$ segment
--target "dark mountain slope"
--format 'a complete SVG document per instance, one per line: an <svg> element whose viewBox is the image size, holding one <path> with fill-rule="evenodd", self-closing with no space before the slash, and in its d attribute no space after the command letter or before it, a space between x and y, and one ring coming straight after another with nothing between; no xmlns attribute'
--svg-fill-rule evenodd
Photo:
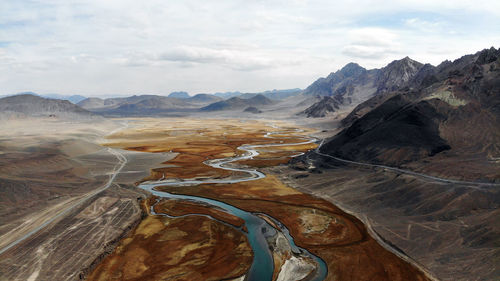
<svg viewBox="0 0 500 281"><path fill-rule="evenodd" d="M365 115L324 145L321 149L324 152L332 153L342 158L359 161L366 161L374 163L383 163L393 165L398 165L419 159L423 156L431 156L451 147L440 137L438 125L445 118L436 111L429 101L421 101L417 103L412 103L402 95L397 95Z"/></svg>

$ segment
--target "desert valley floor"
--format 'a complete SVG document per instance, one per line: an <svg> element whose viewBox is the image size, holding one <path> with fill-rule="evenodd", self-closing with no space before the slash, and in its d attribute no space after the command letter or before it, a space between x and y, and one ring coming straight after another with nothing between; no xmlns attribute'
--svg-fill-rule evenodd
<svg viewBox="0 0 500 281"><path fill-rule="evenodd" d="M421 266L379 239L374 239L361 221L327 201L290 187L282 182L275 168L316 147L318 140L311 136L317 131L281 121L268 120L144 118L140 119L117 119L88 130L94 124L66 126L64 130L49 122L44 131L53 131L52 136L44 135L32 124L31 134L20 137L17 143L1 142L10 165L3 163L2 172L9 175L12 187L28 171L33 182L41 186L53 185L63 174L67 184L55 190L48 187L39 194L21 194L13 192L14 196L26 196L26 205L18 209L13 206L3 206L2 247L0 273L2 280L69 280L80 278L91 280L388 280L431 280L432 276ZM19 133L12 129L9 134Z"/></svg>

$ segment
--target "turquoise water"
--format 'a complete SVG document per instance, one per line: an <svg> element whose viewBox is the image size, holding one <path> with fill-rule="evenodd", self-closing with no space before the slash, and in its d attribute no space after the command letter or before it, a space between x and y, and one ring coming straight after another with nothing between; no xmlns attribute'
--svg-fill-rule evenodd
<svg viewBox="0 0 500 281"><path fill-rule="evenodd" d="M220 201L201 197L185 195L178 195L156 190L153 188L160 186L194 185L212 183L234 183L259 179L266 176L257 170L226 167L223 165L240 160L249 159L259 154L254 148L272 146L289 146L294 144L267 144L265 145L244 145L238 148L247 154L236 157L213 160L205 163L210 166L223 169L242 172L246 172L249 176L244 178L236 179L218 179L196 180L186 180L172 181L164 180L152 182L145 182L139 185L139 187L150 192L158 197L167 198L196 201L208 204L219 208L228 213L243 219L248 232L246 234L254 255L251 267L247 275L246 280L257 281L267 281L272 279L274 268L273 258L267 242L266 237L274 236L278 230L256 215ZM266 215L268 217L279 226L279 230L284 234L292 248L293 253L301 253L309 256L315 260L318 265L316 276L311 280L316 281L321 281L325 279L327 275L327 267L324 261L318 257L313 255L306 250L296 246L287 228L281 223L275 219ZM316 140L311 139L294 145L310 143Z"/></svg>

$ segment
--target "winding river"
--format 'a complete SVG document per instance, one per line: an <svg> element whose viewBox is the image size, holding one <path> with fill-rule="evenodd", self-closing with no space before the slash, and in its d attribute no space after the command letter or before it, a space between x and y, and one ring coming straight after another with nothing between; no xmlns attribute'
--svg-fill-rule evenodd
<svg viewBox="0 0 500 281"><path fill-rule="evenodd" d="M235 207L220 201L201 197L184 195L177 195L162 191L156 190L156 187L163 186L195 185L202 184L214 184L218 183L229 184L260 179L266 177L264 174L255 169L248 169L229 167L226 164L242 160L251 159L259 154L257 148L300 145L312 143L317 140L309 137L306 141L298 143L283 143L252 145L246 144L237 148L245 153L239 156L211 160L204 163L208 166L233 171L247 173L246 177L234 179L214 179L192 180L170 180L148 181L139 185L139 187L150 192L154 195L162 198L166 198L197 201L219 208L228 213L244 220L248 233L243 232L247 237L254 254L253 261L245 280L258 281L268 281L272 280L274 268L273 257L266 238L274 236L279 231L284 234L290 245L294 253L308 256L316 262L317 266L315 276L309 280L318 281L325 280L327 273L327 267L324 261L306 250L295 245L293 238L289 233L288 229L281 223L275 219L264 214L276 224L279 229L277 229L255 214ZM272 133L267 133L266 137L270 138L274 134L278 134L283 132L274 132Z"/></svg>

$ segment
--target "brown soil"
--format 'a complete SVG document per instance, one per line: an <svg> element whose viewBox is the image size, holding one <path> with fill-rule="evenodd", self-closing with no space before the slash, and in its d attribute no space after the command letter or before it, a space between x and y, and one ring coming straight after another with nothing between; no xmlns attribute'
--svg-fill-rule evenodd
<svg viewBox="0 0 500 281"><path fill-rule="evenodd" d="M294 190L281 184L276 184L277 179L268 175L268 177L257 181L227 185L206 185L195 187L165 187L164 190L174 193L179 193L217 199L251 212L263 212L277 219L287 226L297 245L306 249L322 258L328 265L329 274L326 280L429 280L424 274L409 264L383 248L368 234L363 224L357 219L343 212L329 202Z"/></svg>
<svg viewBox="0 0 500 281"><path fill-rule="evenodd" d="M172 216L182 216L190 214L199 214L208 215L218 220L220 220L230 224L236 227L240 227L244 225L244 220L238 217L229 214L221 210L197 203L190 201L185 200L169 199L162 199L159 203L154 206L154 212L159 213L166 214Z"/></svg>
<svg viewBox="0 0 500 281"><path fill-rule="evenodd" d="M238 277L247 271L252 261L252 253L245 236L235 229L218 222L202 216L192 216L180 218L170 218L155 216L147 216L129 237L122 240L114 252L99 265L87 280L218 280Z"/></svg>

